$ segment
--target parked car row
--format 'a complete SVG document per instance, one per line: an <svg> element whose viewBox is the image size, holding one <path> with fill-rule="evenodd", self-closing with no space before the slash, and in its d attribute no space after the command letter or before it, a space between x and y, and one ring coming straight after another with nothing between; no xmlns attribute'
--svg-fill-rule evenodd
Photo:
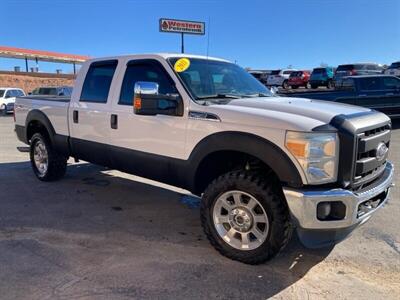
<svg viewBox="0 0 400 300"><path fill-rule="evenodd" d="M22 97L27 95L22 89L18 88L12 88L14 87L8 88L4 87L4 88L0 87L0 112L3 116L14 111L14 105L16 97ZM28 95L39 96L71 96L72 92L72 87L68 86L60 86L58 87L40 87L33 90L32 92L28 93Z"/></svg>
<svg viewBox="0 0 400 300"><path fill-rule="evenodd" d="M331 89L342 84L343 79L349 76L360 75L370 75L385 74L400 77L400 61L392 63L386 70L382 65L375 63L364 63L344 64L340 65L336 68L332 67L321 67L315 68L311 71L306 70L288 69L282 69L270 71L248 71L256 78L265 85L269 87L281 87L285 89L291 88L295 89L299 87L312 88L314 89L323 86Z"/></svg>
<svg viewBox="0 0 400 300"><path fill-rule="evenodd" d="M376 75L358 75L343 77L340 84L335 87L335 90L331 91L316 91L296 93L290 93L283 95L292 97L331 101L336 102L361 106L379 111L384 113L392 118L400 117L400 79L394 76L381 74Z"/></svg>

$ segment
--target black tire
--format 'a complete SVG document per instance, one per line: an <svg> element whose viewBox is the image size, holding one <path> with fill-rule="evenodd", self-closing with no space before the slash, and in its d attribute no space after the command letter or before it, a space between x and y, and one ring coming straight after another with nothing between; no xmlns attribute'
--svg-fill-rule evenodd
<svg viewBox="0 0 400 300"><path fill-rule="evenodd" d="M289 212L288 208L281 192L273 187L277 185L277 181L273 178L270 180L266 177L245 171L236 171L222 175L211 183L207 188L203 196L201 204L201 220L203 229L207 237L216 250L228 258L248 264L259 264L268 261L279 253L287 244L291 238L292 228L290 221ZM219 196L230 190L239 190L248 193L257 199L264 208L269 220L269 228L266 240L257 248L250 250L240 250L231 246L222 239L216 230L213 219L213 211L214 205Z"/></svg>
<svg viewBox="0 0 400 300"><path fill-rule="evenodd" d="M53 148L47 136L43 135L39 133L37 133L32 136L30 144L30 155L31 165L35 175L39 180L44 181L53 181L57 180L61 178L65 175L66 171L67 163L67 158L64 156L56 152ZM48 159L48 165L46 173L41 173L38 169L35 163L34 158L34 148L40 141L45 147L47 151Z"/></svg>
<svg viewBox="0 0 400 300"><path fill-rule="evenodd" d="M7 109L5 105L2 105L0 109L1 110L1 114L2 116L6 116L7 114Z"/></svg>
<svg viewBox="0 0 400 300"><path fill-rule="evenodd" d="M282 84L282 88L284 89L288 89L289 87L288 80L285 80Z"/></svg>
<svg viewBox="0 0 400 300"><path fill-rule="evenodd" d="M327 87L329 89L333 89L334 88L334 84L332 80L330 80L329 82L328 80Z"/></svg>

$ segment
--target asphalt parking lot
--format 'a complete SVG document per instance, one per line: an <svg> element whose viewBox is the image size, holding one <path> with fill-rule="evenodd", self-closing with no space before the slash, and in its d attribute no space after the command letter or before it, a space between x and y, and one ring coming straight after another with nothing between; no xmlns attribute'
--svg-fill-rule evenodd
<svg viewBox="0 0 400 300"><path fill-rule="evenodd" d="M399 187L392 189L392 200L367 223L357 230L350 238L333 248L314 250L305 249L294 238L283 254L266 264L258 266L251 266L232 261L218 254L209 244L201 230L198 207L198 199L190 196L185 191L86 163L70 164L65 179L52 183L44 183L37 180L31 171L27 153L19 153L15 148L21 145L13 133L13 117L0 117L0 298L5 299L192 299L266 299L272 297L279 299L399 299L400 289L400 214ZM390 159L396 163L400 161L400 129L394 129L392 138ZM393 127L400 128L400 122L396 122ZM396 175L396 185L400 183Z"/></svg>

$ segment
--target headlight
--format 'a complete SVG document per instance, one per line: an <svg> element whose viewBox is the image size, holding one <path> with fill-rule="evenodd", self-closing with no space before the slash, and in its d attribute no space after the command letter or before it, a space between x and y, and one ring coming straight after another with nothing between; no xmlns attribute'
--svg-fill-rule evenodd
<svg viewBox="0 0 400 300"><path fill-rule="evenodd" d="M287 131L285 145L288 150L294 155L304 171L309 184L320 184L329 182L333 182L337 180L338 162L338 153L339 141L336 133L323 133Z"/></svg>

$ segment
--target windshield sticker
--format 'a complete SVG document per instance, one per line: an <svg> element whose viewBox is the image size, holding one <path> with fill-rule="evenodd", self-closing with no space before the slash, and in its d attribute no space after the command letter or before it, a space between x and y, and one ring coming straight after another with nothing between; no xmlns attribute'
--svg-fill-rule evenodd
<svg viewBox="0 0 400 300"><path fill-rule="evenodd" d="M190 64L190 60L187 58L181 58L177 60L174 65L174 70L179 73L182 72L183 72L189 68Z"/></svg>

